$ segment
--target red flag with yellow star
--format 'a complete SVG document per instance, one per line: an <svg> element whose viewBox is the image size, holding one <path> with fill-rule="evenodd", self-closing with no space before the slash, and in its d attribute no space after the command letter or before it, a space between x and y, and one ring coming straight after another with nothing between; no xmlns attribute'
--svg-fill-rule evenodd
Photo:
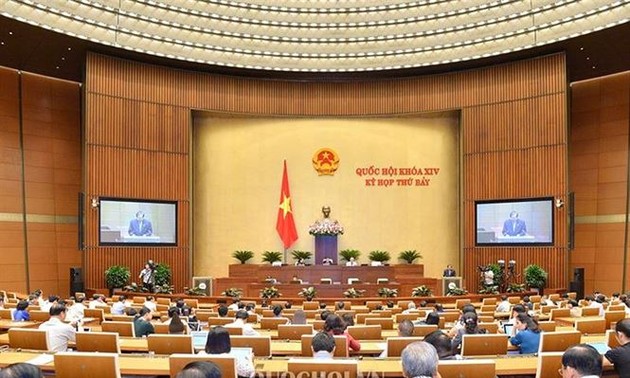
<svg viewBox="0 0 630 378"><path fill-rule="evenodd" d="M283 173L279 207L278 212L276 228L279 235L283 242L285 249L289 248L298 238L293 215L293 210L289 187L286 162L286 159L284 162L284 169Z"/></svg>

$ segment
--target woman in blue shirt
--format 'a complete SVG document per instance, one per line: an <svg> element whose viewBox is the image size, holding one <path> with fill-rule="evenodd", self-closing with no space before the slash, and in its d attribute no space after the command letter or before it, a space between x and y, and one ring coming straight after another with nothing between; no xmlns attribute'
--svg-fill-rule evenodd
<svg viewBox="0 0 630 378"><path fill-rule="evenodd" d="M509 339L512 345L519 346L519 350L521 354L529 354L538 352L540 340L540 330L537 323L528 315L525 313L520 313L515 319L515 325L514 329L519 331Z"/></svg>
<svg viewBox="0 0 630 378"><path fill-rule="evenodd" d="M15 321L29 321L30 319L30 315L28 311L27 310L28 305L29 305L28 301L24 300L20 300L17 305L15 313L14 313L13 317Z"/></svg>

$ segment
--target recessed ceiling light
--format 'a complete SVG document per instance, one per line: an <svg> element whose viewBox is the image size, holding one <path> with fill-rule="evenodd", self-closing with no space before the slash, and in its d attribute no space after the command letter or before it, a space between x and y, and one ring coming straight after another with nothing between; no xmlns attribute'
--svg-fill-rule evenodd
<svg viewBox="0 0 630 378"><path fill-rule="evenodd" d="M73 49L70 47L68 47L67 50L70 51Z"/></svg>
<svg viewBox="0 0 630 378"><path fill-rule="evenodd" d="M586 57L586 60L590 60L590 57Z"/></svg>
<svg viewBox="0 0 630 378"><path fill-rule="evenodd" d="M8 32L9 35L13 35L13 32L11 31Z"/></svg>
<svg viewBox="0 0 630 378"><path fill-rule="evenodd" d="M580 47L580 51L583 51L584 49L584 47Z"/></svg>
<svg viewBox="0 0 630 378"><path fill-rule="evenodd" d="M56 66L56 69L59 69L60 67L61 66Z"/></svg>
<svg viewBox="0 0 630 378"><path fill-rule="evenodd" d="M4 46L5 44L5 42L4 41L0 41L0 45Z"/></svg>
<svg viewBox="0 0 630 378"><path fill-rule="evenodd" d="M65 61L65 57L61 57L61 60L64 61Z"/></svg>
<svg viewBox="0 0 630 378"><path fill-rule="evenodd" d="M596 66L594 65L593 64L592 69L596 69Z"/></svg>

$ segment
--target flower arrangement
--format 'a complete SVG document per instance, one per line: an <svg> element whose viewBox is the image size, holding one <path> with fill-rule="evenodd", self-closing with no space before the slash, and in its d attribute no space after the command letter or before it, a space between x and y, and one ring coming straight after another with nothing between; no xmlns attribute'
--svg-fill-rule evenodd
<svg viewBox="0 0 630 378"><path fill-rule="evenodd" d="M508 286L507 291L509 293L520 293L525 291L525 284L512 283Z"/></svg>
<svg viewBox="0 0 630 378"><path fill-rule="evenodd" d="M448 288L446 294L446 296L459 296L468 294L469 293L465 290L458 287L457 286L454 282L452 282L448 284Z"/></svg>
<svg viewBox="0 0 630 378"><path fill-rule="evenodd" d="M311 287L306 288L302 288L298 295L305 298L308 301L310 301L316 296L317 292L315 288L311 286Z"/></svg>
<svg viewBox="0 0 630 378"><path fill-rule="evenodd" d="M233 298L239 298L242 294L242 289L238 288L231 287L222 292L221 295Z"/></svg>
<svg viewBox="0 0 630 378"><path fill-rule="evenodd" d="M193 296L204 296L206 295L204 289L202 289L198 286L196 286L192 288L184 287L184 292L186 295Z"/></svg>
<svg viewBox="0 0 630 378"><path fill-rule="evenodd" d="M354 288L350 288L344 292L343 293L344 297L347 298L358 298L363 296L365 292L365 290L358 290Z"/></svg>
<svg viewBox="0 0 630 378"><path fill-rule="evenodd" d="M391 289L383 287L384 288L379 288L377 292L380 298L381 297L397 297L398 293L398 290L396 289Z"/></svg>
<svg viewBox="0 0 630 378"><path fill-rule="evenodd" d="M313 224L309 226L308 232L312 235L329 235L333 236L345 233L343 227L336 221L317 221Z"/></svg>
<svg viewBox="0 0 630 378"><path fill-rule="evenodd" d="M499 294L499 289L497 285L488 285L479 289L478 292L480 294Z"/></svg>
<svg viewBox="0 0 630 378"><path fill-rule="evenodd" d="M270 287L265 287L264 289L260 290L260 294L261 298L265 299L276 298L280 297L281 295L278 289L272 286Z"/></svg>
<svg viewBox="0 0 630 378"><path fill-rule="evenodd" d="M412 289L412 296L415 297L419 297L432 296L432 292L430 288L425 285L422 285Z"/></svg>

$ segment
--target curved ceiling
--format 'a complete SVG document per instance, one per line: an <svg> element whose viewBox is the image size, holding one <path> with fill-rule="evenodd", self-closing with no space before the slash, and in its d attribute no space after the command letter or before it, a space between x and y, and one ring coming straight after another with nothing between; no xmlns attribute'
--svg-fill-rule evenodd
<svg viewBox="0 0 630 378"><path fill-rule="evenodd" d="M117 48L183 61L219 66L270 71L307 72L342 72L383 71L432 66L480 59L543 46L628 22L630 13L630 0L467 0L420 0L416 1L376 0L255 0L247 2L216 0L54 0L43 2L28 0L4 0L1 12L4 16L71 36Z"/></svg>

